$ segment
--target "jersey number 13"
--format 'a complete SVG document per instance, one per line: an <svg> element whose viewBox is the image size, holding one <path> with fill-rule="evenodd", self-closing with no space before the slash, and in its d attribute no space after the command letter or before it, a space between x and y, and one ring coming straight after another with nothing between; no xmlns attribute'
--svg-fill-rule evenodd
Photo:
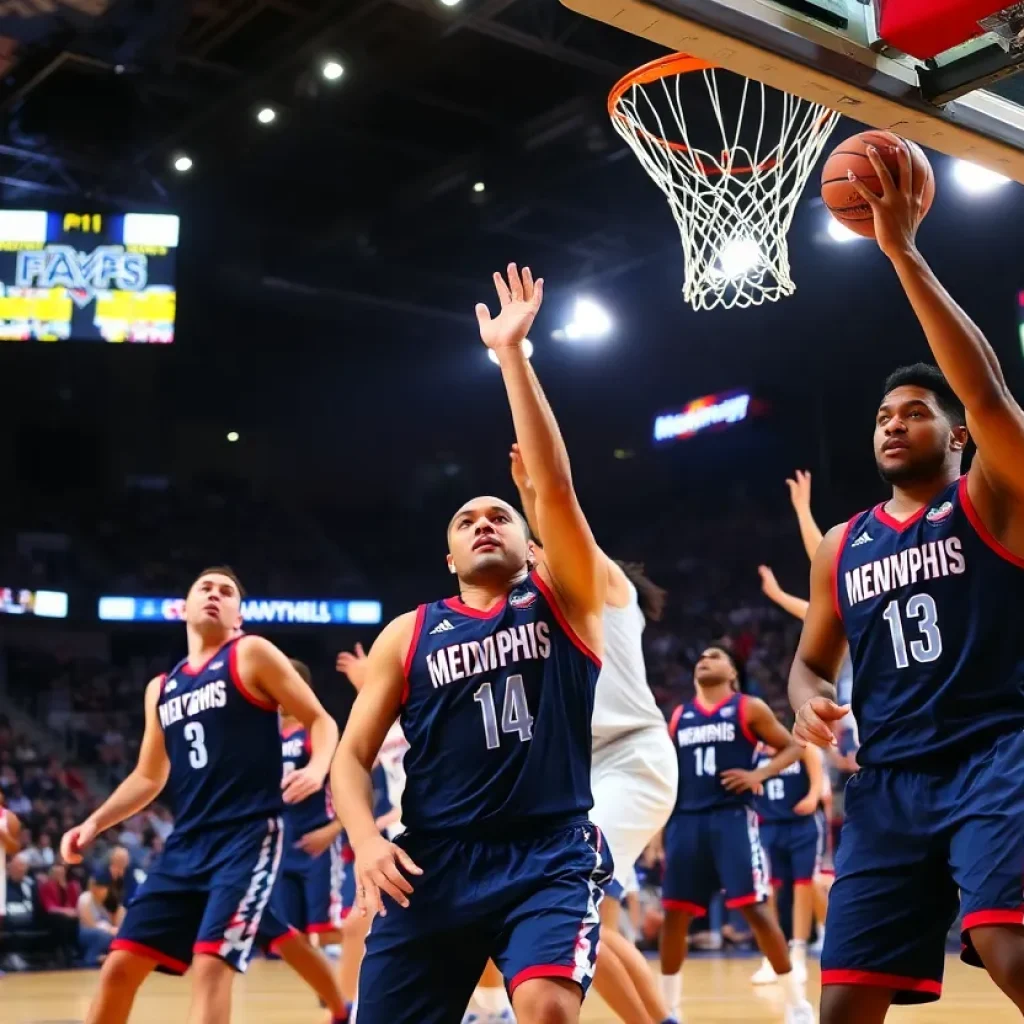
<svg viewBox="0 0 1024 1024"><path fill-rule="evenodd" d="M918 663L929 663L938 659L942 652L942 640L937 618L937 611L934 599L930 594L913 595L906 603L905 620L915 621L920 638L907 641L898 600L891 601L882 615L889 624L897 667L903 669L909 666L911 658Z"/></svg>

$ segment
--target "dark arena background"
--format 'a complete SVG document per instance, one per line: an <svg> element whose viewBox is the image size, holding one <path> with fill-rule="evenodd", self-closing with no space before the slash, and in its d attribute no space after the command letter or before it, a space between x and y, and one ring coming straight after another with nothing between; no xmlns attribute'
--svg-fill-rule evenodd
<svg viewBox="0 0 1024 1024"><path fill-rule="evenodd" d="M0 6L0 786L22 825L22 856L8 855L7 915L0 934L0 1024L83 1020L97 979L72 928L77 892L124 846L136 878L151 867L174 823L159 803L105 835L72 871L55 854L63 831L85 817L133 767L141 738L144 684L184 656L183 594L203 566L230 564L246 583L245 625L311 666L316 694L343 728L356 694L334 661L419 602L454 594L444 530L454 510L475 493L516 500L507 457L514 435L500 372L481 345L473 305L494 300L491 274L514 260L545 276L545 303L531 332L532 362L561 425L580 502L604 551L637 564L669 594L664 618L644 633L649 685L664 714L693 694L693 664L709 642L727 643L745 660L748 691L787 715L786 682L800 627L764 595L758 566L770 565L783 589L806 598L809 570L786 480L809 470L813 514L823 530L888 497L875 467L870 438L884 378L896 366L932 357L889 263L870 240L837 239L812 174L788 234L796 295L749 309L694 312L683 302L681 241L664 199L609 123L606 95L619 76L665 50L544 0L7 0ZM931 151L938 196L918 240L937 275L990 339L1013 394L1024 398L1024 192L1013 182L972 190L957 159ZM749 984L756 962L742 922L721 914L692 938L684 1001L688 1023L782 1020L779 993ZM260 960L236 985L235 1024L323 1021L314 996L279 962ZM907 1022L1017 1019L993 984L950 957L943 1002L901 1013ZM132 1020L186 1020L189 981L161 978L145 986ZM658 866L651 857L628 933L645 953L657 950ZM592 1024L617 1020L595 994L581 1017ZM831 829L843 823L839 779ZM864 127L844 118L835 141ZM809 988L817 1002L817 962L811 957ZM12 913L15 890L30 900Z"/></svg>

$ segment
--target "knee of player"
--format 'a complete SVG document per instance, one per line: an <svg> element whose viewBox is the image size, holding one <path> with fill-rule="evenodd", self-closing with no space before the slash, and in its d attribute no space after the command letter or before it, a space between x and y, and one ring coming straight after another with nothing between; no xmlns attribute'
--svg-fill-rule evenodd
<svg viewBox="0 0 1024 1024"><path fill-rule="evenodd" d="M104 963L101 973L101 984L123 991L136 989L154 968L153 963L132 953L120 949L110 954Z"/></svg>
<svg viewBox="0 0 1024 1024"><path fill-rule="evenodd" d="M519 1024L578 1024L581 1001L581 992L575 984L552 979L536 979L521 986L516 993L517 997L514 1002L514 1008Z"/></svg>
<svg viewBox="0 0 1024 1024"><path fill-rule="evenodd" d="M971 940L986 969L996 983L1005 991L1024 992L1024 934L1016 927L993 927L978 927L971 931Z"/></svg>

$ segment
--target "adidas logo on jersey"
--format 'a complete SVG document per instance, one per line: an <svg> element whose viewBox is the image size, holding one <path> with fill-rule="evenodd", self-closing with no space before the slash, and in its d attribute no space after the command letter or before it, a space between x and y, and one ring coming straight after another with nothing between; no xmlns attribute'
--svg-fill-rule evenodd
<svg viewBox="0 0 1024 1024"><path fill-rule="evenodd" d="M439 624L429 631L429 635L434 635L449 631L453 631L455 627L448 619L444 619Z"/></svg>
<svg viewBox="0 0 1024 1024"><path fill-rule="evenodd" d="M172 679L166 683L163 692L165 693L169 693L176 689L177 685L176 680Z"/></svg>
<svg viewBox="0 0 1024 1024"><path fill-rule="evenodd" d="M857 547L872 542L872 537L865 531L852 543L851 547Z"/></svg>
<svg viewBox="0 0 1024 1024"><path fill-rule="evenodd" d="M212 672L218 670L223 667L223 661L219 661L210 665L209 668Z"/></svg>

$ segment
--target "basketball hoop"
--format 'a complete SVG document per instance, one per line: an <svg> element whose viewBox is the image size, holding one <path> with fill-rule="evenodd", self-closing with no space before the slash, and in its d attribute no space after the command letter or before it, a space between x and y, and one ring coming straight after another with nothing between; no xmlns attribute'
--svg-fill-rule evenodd
<svg viewBox="0 0 1024 1024"><path fill-rule="evenodd" d="M685 54L672 54L642 66L621 79L609 94L608 109L613 124L666 196L680 231L685 256L684 297L695 309L744 308L790 295L796 290L790 274L787 235L796 205L811 171L838 120L838 113L725 71L719 81L717 66ZM698 80L702 78L712 107L705 115L692 108L700 101ZM690 140L692 128L707 145ZM691 107L689 120L683 106Z"/></svg>

